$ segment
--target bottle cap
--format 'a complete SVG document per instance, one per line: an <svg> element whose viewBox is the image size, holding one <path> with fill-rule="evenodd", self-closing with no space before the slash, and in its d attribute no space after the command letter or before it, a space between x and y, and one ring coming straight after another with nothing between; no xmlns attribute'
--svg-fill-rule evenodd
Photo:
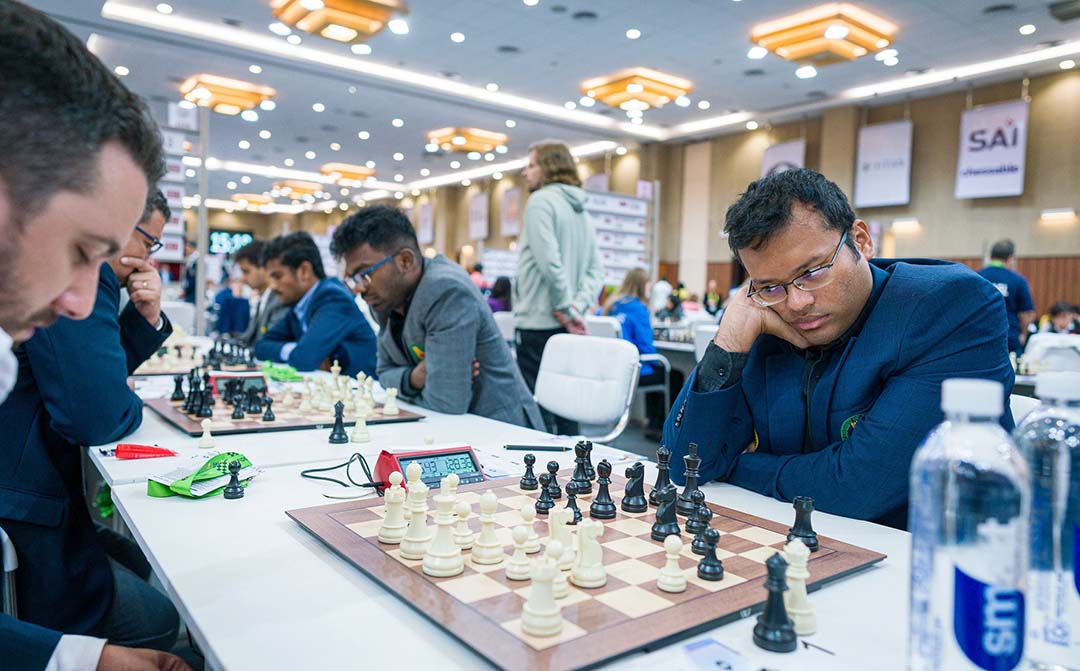
<svg viewBox="0 0 1080 671"><path fill-rule="evenodd" d="M1037 397L1044 400L1049 399L1068 401L1075 401L1080 400L1080 372L1055 372L1043 372L1037 376L1035 390Z"/></svg>
<svg viewBox="0 0 1080 671"><path fill-rule="evenodd" d="M1003 411L1004 401L1004 392L1003 385L998 381L964 378L954 378L943 381L942 387L941 408L945 414L962 414L980 417L1000 417Z"/></svg>

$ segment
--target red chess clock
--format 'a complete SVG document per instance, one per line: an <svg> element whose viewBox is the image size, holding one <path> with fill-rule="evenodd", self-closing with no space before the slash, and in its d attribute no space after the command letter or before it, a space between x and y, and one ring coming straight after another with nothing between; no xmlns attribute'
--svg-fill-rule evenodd
<svg viewBox="0 0 1080 671"><path fill-rule="evenodd" d="M487 480L477 456L470 446L455 447L401 452L391 452L384 450L380 453L375 468L374 479L378 482L389 482L389 474L395 470L405 474L405 469L413 462L418 462L422 469L421 480L430 488L439 488L441 479L452 473L458 474L460 484L470 484Z"/></svg>

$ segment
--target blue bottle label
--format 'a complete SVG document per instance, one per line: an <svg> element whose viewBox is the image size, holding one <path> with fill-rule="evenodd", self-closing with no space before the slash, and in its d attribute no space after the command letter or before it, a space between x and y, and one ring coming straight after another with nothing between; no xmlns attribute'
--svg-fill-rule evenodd
<svg viewBox="0 0 1080 671"><path fill-rule="evenodd" d="M954 632L958 645L970 661L984 671L1010 671L1017 667L1022 657L1024 630L1024 596L1021 591L986 584L968 575L957 567L955 571L954 588Z"/></svg>

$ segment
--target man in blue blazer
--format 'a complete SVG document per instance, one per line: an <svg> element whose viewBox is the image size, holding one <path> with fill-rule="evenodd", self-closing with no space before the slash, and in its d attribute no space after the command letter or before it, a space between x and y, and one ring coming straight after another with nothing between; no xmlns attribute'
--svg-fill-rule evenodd
<svg viewBox="0 0 1080 671"><path fill-rule="evenodd" d="M944 379L958 377L993 379L1005 385L1004 429L1014 428L1008 401L1015 376L1008 360L1006 315L1001 295L991 284L963 265L940 261L872 259L873 243L865 221L857 219L841 189L817 172L799 168L759 179L728 210L725 228L732 251L748 272L749 286L727 307L715 338L682 389L665 424L663 439L672 451L672 479L681 482L686 474L683 459L691 442L700 446L702 481L720 479L781 500L810 495L822 511L906 528L909 465L915 450L933 426L942 421L939 390Z"/></svg>
<svg viewBox="0 0 1080 671"><path fill-rule="evenodd" d="M308 233L301 231L274 238L266 247L262 261L271 280L271 288L278 296L282 304L291 306L289 313L272 327L255 346L255 354L259 359L286 363L301 371L328 370L335 359L348 375L353 376L362 371L371 376L376 375L376 337L355 301L355 297L338 278L326 277L318 247Z"/></svg>

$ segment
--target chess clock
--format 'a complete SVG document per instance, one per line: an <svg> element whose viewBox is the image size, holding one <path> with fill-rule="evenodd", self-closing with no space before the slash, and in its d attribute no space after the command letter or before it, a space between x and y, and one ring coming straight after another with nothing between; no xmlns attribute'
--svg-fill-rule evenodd
<svg viewBox="0 0 1080 671"><path fill-rule="evenodd" d="M215 394L219 394L225 390L225 381L236 378L243 380L244 383L241 390L245 392L250 388L261 389L267 386L267 382L264 376L261 372L226 371L216 370L212 370L210 373L211 384Z"/></svg>
<svg viewBox="0 0 1080 671"><path fill-rule="evenodd" d="M422 469L421 480L430 488L439 488L441 479L452 473L458 474L461 485L476 483L487 480L478 458L470 445L457 447L423 450L390 452L385 450L381 452L376 463L374 477L376 481L388 482L390 472L397 470L404 474L407 467L414 462L418 463Z"/></svg>

